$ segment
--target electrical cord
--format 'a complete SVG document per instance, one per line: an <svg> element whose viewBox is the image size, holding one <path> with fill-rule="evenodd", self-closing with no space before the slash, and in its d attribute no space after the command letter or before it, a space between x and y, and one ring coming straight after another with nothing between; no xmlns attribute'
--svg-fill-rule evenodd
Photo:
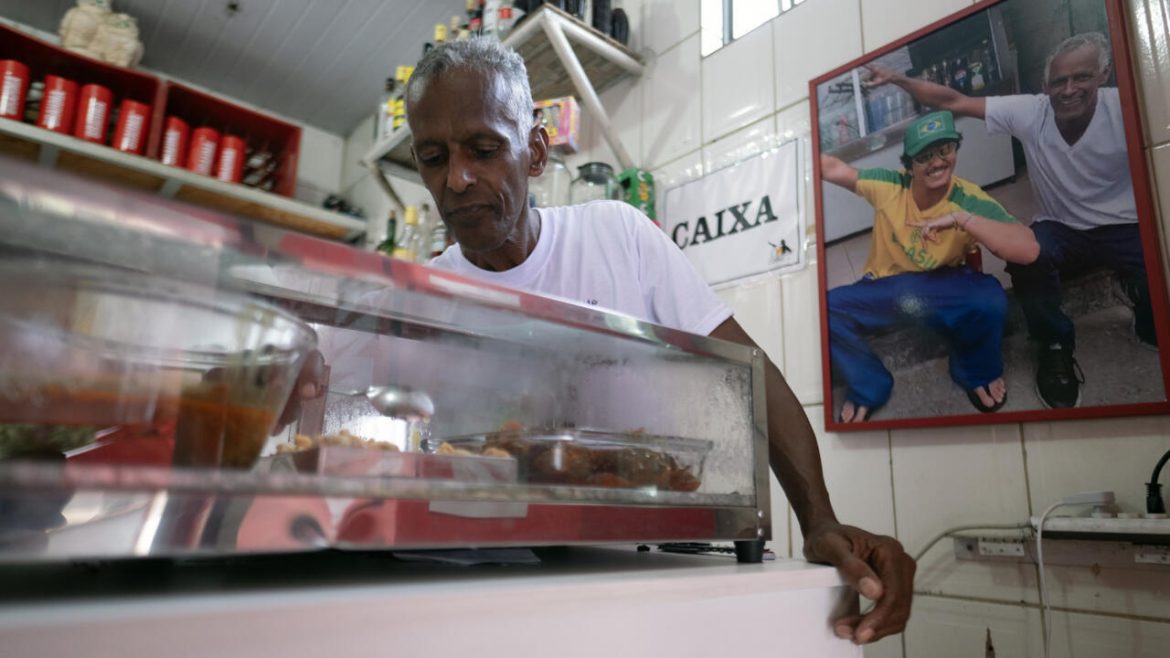
<svg viewBox="0 0 1170 658"><path fill-rule="evenodd" d="M1161 485L1158 480L1162 469L1170 458L1170 451L1167 451L1159 460L1156 464L1152 474L1150 482L1146 484L1147 490L1146 511L1150 514L1164 514L1166 511L1163 499L1161 495Z"/></svg>

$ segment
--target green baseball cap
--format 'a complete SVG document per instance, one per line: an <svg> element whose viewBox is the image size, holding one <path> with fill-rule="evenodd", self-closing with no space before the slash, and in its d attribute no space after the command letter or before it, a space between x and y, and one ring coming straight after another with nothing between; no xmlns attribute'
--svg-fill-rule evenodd
<svg viewBox="0 0 1170 658"><path fill-rule="evenodd" d="M946 140L960 140L960 135L955 129L953 113L947 111L939 111L924 115L913 122L906 130L904 137L904 155L911 157L915 156L933 143Z"/></svg>

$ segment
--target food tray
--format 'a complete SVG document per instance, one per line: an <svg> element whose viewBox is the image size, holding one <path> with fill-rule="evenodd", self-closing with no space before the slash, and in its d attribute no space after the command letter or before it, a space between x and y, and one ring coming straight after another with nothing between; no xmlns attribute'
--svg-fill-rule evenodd
<svg viewBox="0 0 1170 658"><path fill-rule="evenodd" d="M585 428L537 429L517 429L505 428L494 432L457 436L428 442L426 449L437 452L444 442L454 448L477 454L492 448L506 452L516 459L520 482L620 488L654 488L659 490L692 492L700 487L704 462L714 443L710 441L647 434L639 431L617 432Z"/></svg>
<svg viewBox="0 0 1170 658"><path fill-rule="evenodd" d="M509 458L497 458L478 456L464 456L390 451L374 447L338 446L325 445L298 451L279 453L270 458L269 472L293 472L346 477L390 477L450 480L465 482L515 484L518 480L517 460Z"/></svg>

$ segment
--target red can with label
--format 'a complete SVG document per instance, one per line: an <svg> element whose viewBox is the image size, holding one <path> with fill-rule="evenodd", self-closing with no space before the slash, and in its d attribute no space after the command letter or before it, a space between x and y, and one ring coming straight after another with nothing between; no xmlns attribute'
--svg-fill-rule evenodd
<svg viewBox="0 0 1170 658"><path fill-rule="evenodd" d="M177 117L171 116L166 118L164 125L164 133L162 142L161 159L162 163L173 166L184 167L186 163L189 129L188 123Z"/></svg>
<svg viewBox="0 0 1170 658"><path fill-rule="evenodd" d="M29 85L29 72L27 66L20 62L13 60L0 60L0 117L16 120L21 120L23 116L25 99Z"/></svg>
<svg viewBox="0 0 1170 658"><path fill-rule="evenodd" d="M241 181L246 147L244 140L234 135L224 135L220 143L215 178L226 182L237 183Z"/></svg>
<svg viewBox="0 0 1170 658"><path fill-rule="evenodd" d="M150 106L130 99L124 99L120 105L119 117L115 131L113 147L118 150L141 155L145 146L146 135L150 120Z"/></svg>
<svg viewBox="0 0 1170 658"><path fill-rule="evenodd" d="M81 87L74 130L74 136L80 139L104 144L106 140L110 113L113 100L113 96L109 89L95 84L88 84Z"/></svg>
<svg viewBox="0 0 1170 658"><path fill-rule="evenodd" d="M37 123L40 127L68 135L74 124L77 95L77 85L73 81L53 75L47 75L44 80L44 93L41 103Z"/></svg>
<svg viewBox="0 0 1170 658"><path fill-rule="evenodd" d="M193 131L190 144L187 161L187 169L193 172L204 175L211 175L214 169L216 152L220 136L217 130L206 127L201 127Z"/></svg>

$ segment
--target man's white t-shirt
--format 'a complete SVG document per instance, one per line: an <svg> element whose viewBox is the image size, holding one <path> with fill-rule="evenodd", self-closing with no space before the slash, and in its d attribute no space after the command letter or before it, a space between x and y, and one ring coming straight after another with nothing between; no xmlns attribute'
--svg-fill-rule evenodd
<svg viewBox="0 0 1170 658"><path fill-rule="evenodd" d="M1028 171L1038 208L1034 219L1058 221L1080 230L1106 225L1136 223L1137 217L1118 88L1098 88L1097 107L1086 131L1076 143L1069 146L1056 126L1050 101L1047 95L1022 95L986 97L985 119L990 134L1008 133L1021 141L1027 159Z"/></svg>
<svg viewBox="0 0 1170 658"><path fill-rule="evenodd" d="M708 335L732 314L732 310L714 294L683 253L643 214L628 204L616 201L596 201L574 206L534 209L541 221L538 242L530 256L518 266L502 272L485 271L467 260L458 245L453 245L430 262L433 266L501 286L563 298L624 313L640 319L696 334Z"/></svg>

